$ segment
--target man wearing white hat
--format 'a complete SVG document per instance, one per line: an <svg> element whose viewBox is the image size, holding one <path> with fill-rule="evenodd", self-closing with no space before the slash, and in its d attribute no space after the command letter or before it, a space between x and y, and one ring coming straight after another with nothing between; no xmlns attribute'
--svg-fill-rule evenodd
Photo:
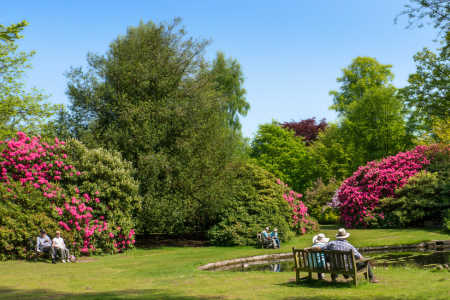
<svg viewBox="0 0 450 300"><path fill-rule="evenodd" d="M317 251L326 250L339 251L348 251L353 250L355 258L359 259L363 258L356 248L349 243L346 239L350 236L350 233L347 233L345 229L341 228L336 235L337 240L329 242L323 245L318 246L308 247L303 250L308 251L308 250ZM373 275L369 264L368 269L368 273L371 283L378 283L379 281ZM335 281L338 276L337 274L332 274L332 280ZM346 258L344 256L345 264L348 265ZM358 263L357 266L363 265L363 263Z"/></svg>
<svg viewBox="0 0 450 300"><path fill-rule="evenodd" d="M271 244L273 247L273 249L277 249L276 243L274 239L275 238L270 238L268 234L269 228L270 227L266 227L265 230L263 230L261 234L262 234L263 240L268 241L270 242L267 247L267 248L271 248L270 247Z"/></svg>

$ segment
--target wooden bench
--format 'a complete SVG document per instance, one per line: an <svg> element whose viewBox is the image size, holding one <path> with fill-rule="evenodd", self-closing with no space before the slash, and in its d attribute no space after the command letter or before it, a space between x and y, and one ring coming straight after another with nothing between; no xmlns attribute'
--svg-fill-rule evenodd
<svg viewBox="0 0 450 300"><path fill-rule="evenodd" d="M49 251L45 252L38 252L37 249L37 237L33 237L35 238L28 238L29 248L28 252L30 256L29 257L31 260L32 258L32 253L34 253L35 257L35 263L37 263L37 259L39 254L42 254L49 253L51 257L51 253ZM55 256L55 260L60 259L61 259L59 251L56 251ZM73 248L68 250L72 250L72 254L74 253L73 250L76 248L72 247ZM51 241L53 240L51 239L53 238L49 237Z"/></svg>
<svg viewBox="0 0 450 300"><path fill-rule="evenodd" d="M347 251L316 251L310 250L307 252L302 249L296 249L293 247L294 260L296 269L296 282L300 284L300 272L308 272L308 279L312 279L312 273L338 274L343 275L353 276L353 281L356 286L358 284L357 279L357 274L364 274L366 280L368 280L368 263L371 258L364 258L359 260L355 260L354 254L353 250ZM360 262L364 262L364 267L358 270L357 265ZM323 253L325 260L325 262L322 256Z"/></svg>
<svg viewBox="0 0 450 300"><path fill-rule="evenodd" d="M262 248L264 248L264 245L272 244L273 242L272 240L264 239L261 233L258 233L257 236L257 245L261 245Z"/></svg>

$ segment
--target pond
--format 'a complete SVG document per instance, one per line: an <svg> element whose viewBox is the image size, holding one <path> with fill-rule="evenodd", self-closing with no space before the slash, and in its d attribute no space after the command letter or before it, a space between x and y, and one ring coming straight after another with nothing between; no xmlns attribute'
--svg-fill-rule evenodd
<svg viewBox="0 0 450 300"><path fill-rule="evenodd" d="M431 268L437 265L450 264L450 251L422 252L406 252L384 253L365 253L361 251L361 254L366 257L371 257L374 259L370 263L371 266L375 268L416 266L422 268ZM285 258L281 259L268 261L256 261L244 264L238 264L225 266L209 269L206 271L217 271L240 272L265 271L280 272L294 272L295 268L293 258Z"/></svg>

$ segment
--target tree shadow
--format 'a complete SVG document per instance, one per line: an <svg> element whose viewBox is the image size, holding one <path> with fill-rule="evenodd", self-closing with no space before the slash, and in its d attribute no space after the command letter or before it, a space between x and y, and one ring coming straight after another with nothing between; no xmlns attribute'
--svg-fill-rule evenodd
<svg viewBox="0 0 450 300"><path fill-rule="evenodd" d="M109 299L113 300L124 299L153 299L176 300L203 300L222 299L226 299L229 297L219 295L215 296L203 295L188 296L184 295L179 295L160 289L125 290L106 292L99 292L69 293L60 292L47 289L38 289L22 290L7 288L0 288L0 299L84 299L82 300L91 299Z"/></svg>

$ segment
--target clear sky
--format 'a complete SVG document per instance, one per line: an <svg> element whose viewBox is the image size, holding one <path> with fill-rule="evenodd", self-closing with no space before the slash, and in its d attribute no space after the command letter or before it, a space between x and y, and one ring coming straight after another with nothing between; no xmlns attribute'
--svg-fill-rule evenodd
<svg viewBox="0 0 450 300"><path fill-rule="evenodd" d="M183 1L115 1L83 1L44 1L0 0L0 23L7 25L26 19L30 24L22 33L26 37L18 42L21 51L37 50L37 54L32 61L34 69L28 72L28 87L35 86L51 96L49 102L69 104L65 92L67 81L63 74L71 67L86 66L86 56L88 52L104 54L110 42L120 34L125 34L128 25L136 26L140 20L156 22L181 17L190 37L212 37L213 42L208 51L208 57L213 59L217 50L238 59L242 66L246 77L247 101L252 105L247 117L241 119L245 136L252 137L259 124L267 123L274 119L280 122L316 117L334 121L336 113L327 109L333 103L328 91L340 88L335 79L341 75L341 69L351 63L351 59L360 56L376 57L382 64L392 64L396 87L406 86L408 74L415 72L413 55L426 46L433 50L440 45L431 41L436 37L436 31L432 26L411 30L404 29L408 18L403 16L395 26L394 18L410 0L344 1L325 0L321 1L298 0L294 1L231 0Z"/></svg>

